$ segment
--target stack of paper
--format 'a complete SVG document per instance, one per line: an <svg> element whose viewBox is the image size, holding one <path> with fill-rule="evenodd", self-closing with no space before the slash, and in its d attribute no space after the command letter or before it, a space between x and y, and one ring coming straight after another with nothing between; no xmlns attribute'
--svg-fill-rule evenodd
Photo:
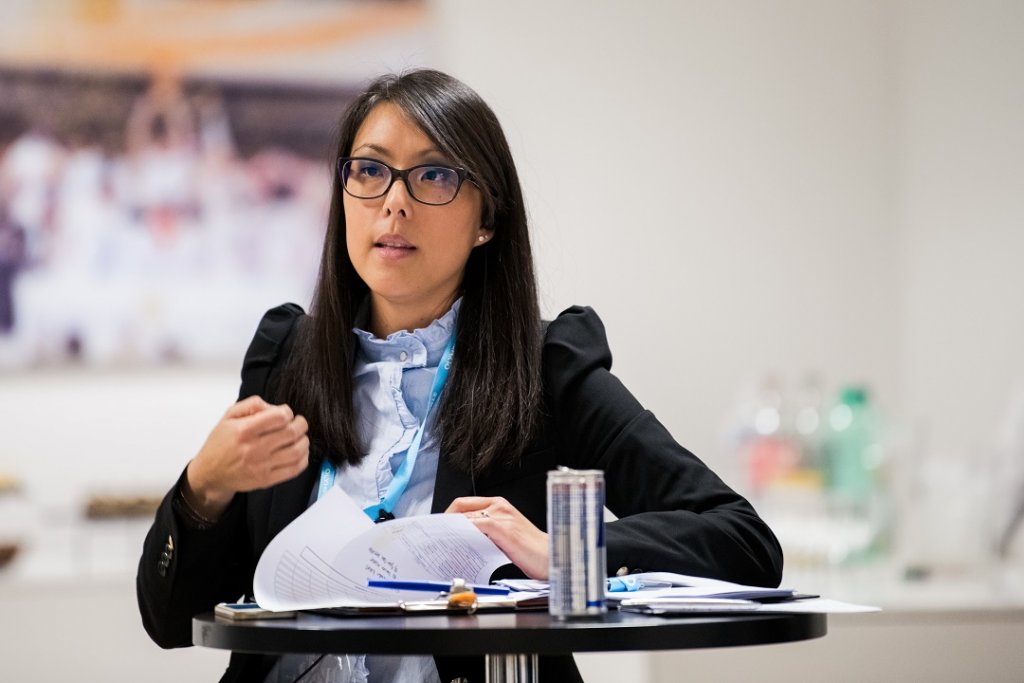
<svg viewBox="0 0 1024 683"><path fill-rule="evenodd" d="M629 576L626 583L617 578L610 579L606 600L609 606L620 610L669 616L699 612L752 612L848 613L880 611L877 607L858 605L802 594L788 588L773 588L744 585L720 580L665 572L649 572ZM547 583L533 580L506 580L497 582L517 590L547 590Z"/></svg>
<svg viewBox="0 0 1024 683"><path fill-rule="evenodd" d="M881 611L878 607L848 603L819 597L797 598L789 600L763 603L751 600L689 597L673 597L651 598L638 597L623 599L618 602L618 610L668 616L692 614L698 612L704 613L737 612L776 613L863 613Z"/></svg>
<svg viewBox="0 0 1024 683"><path fill-rule="evenodd" d="M666 597L679 598L705 598L766 601L779 601L793 598L795 591L788 588L772 588L744 585L721 580L664 572L649 572L631 575L629 578L639 583L638 590L621 592L617 591L607 593L607 599L612 602L639 597L638 592L648 599Z"/></svg>
<svg viewBox="0 0 1024 683"><path fill-rule="evenodd" d="M877 607L852 604L800 593L788 588L773 588L743 585L720 580L663 572L650 572L632 576L640 583L638 590L626 592L609 592L606 597L610 604L616 604L620 610L663 615L684 614L696 612L735 612L740 611L814 613L847 613L880 611ZM657 587L644 588L645 585Z"/></svg>

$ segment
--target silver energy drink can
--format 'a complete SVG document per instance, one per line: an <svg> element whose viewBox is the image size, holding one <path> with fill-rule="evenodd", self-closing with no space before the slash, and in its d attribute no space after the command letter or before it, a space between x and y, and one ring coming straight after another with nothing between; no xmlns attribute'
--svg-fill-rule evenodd
<svg viewBox="0 0 1024 683"><path fill-rule="evenodd" d="M603 472L596 470L576 470L560 468L547 474L547 529L549 536L549 581L550 585L549 612L559 618L585 617L605 613L606 555L604 528L604 511L605 493Z"/></svg>

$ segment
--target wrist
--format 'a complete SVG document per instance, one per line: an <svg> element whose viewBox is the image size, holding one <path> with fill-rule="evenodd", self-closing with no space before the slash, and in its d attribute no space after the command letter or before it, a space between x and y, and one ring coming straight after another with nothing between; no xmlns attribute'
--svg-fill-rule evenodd
<svg viewBox="0 0 1024 683"><path fill-rule="evenodd" d="M193 460L187 467L185 476L182 480L180 490L184 503L203 519L212 524L220 517L230 504L234 496L234 491L223 491L208 483L200 464Z"/></svg>
<svg viewBox="0 0 1024 683"><path fill-rule="evenodd" d="M182 483L177 488L174 495L172 504L174 509L189 527L203 531L208 530L216 526L217 521L208 518L199 513L193 505L189 503L184 493L184 484Z"/></svg>

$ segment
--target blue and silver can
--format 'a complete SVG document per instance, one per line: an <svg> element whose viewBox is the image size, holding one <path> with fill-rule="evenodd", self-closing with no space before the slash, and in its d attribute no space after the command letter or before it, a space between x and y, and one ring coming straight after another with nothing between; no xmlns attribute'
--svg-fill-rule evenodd
<svg viewBox="0 0 1024 683"><path fill-rule="evenodd" d="M547 484L547 529L549 536L549 579L550 587L549 610L552 615L561 618L585 617L605 613L606 555L604 528L604 513L605 493L603 472L596 470L574 470L564 467L548 473Z"/></svg>

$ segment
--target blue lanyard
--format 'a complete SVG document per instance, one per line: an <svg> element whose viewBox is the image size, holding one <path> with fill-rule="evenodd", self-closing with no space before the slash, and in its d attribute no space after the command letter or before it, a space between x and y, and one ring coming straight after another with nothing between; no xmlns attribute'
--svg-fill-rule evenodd
<svg viewBox="0 0 1024 683"><path fill-rule="evenodd" d="M417 430L403 460L394 476L390 485L378 504L365 507L364 512L375 521L382 521L393 518L393 511L399 499L407 487L413 470L427 422L439 398L448 377L453 356L455 337L454 332L450 337L439 363L427 405L423 421ZM322 464L317 496L318 500L327 493L334 484L336 476L336 469L332 463L325 459Z"/></svg>

